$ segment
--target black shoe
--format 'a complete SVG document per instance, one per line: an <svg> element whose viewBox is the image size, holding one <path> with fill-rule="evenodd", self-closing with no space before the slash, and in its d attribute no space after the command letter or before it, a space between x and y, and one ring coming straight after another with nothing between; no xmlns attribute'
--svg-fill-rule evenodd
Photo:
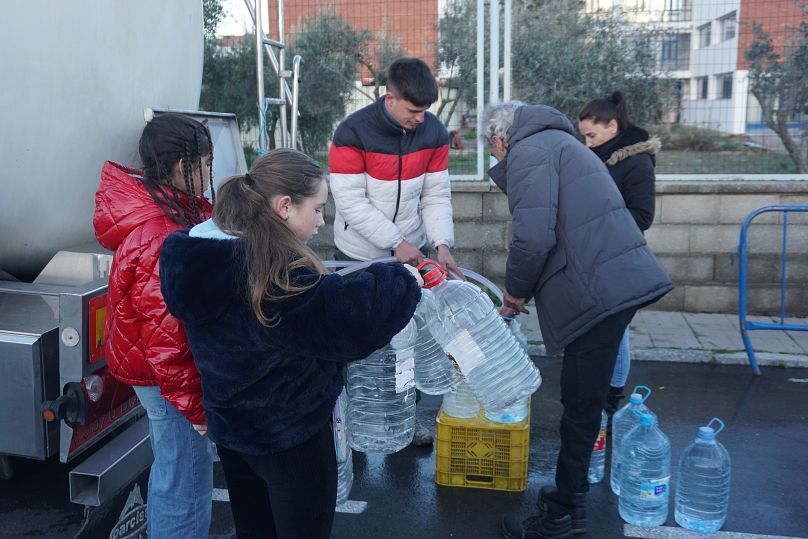
<svg viewBox="0 0 808 539"><path fill-rule="evenodd" d="M573 535L570 515L557 516L553 517L548 511L538 516L534 516L523 519L519 517L511 515L505 516L502 521L502 531L505 538L510 539L572 539Z"/></svg>
<svg viewBox="0 0 808 539"><path fill-rule="evenodd" d="M571 511L571 532L576 535L587 533L586 497L586 493L578 493L573 496L572 501L573 505ZM548 505L544 498L548 496L552 499L557 492L557 489L551 485L546 485L540 488L539 499L539 507L540 515L550 512Z"/></svg>
<svg viewBox="0 0 808 539"><path fill-rule="evenodd" d="M606 406L605 404L604 409L609 415L613 414L618 410L620 405L620 401L625 398L623 391L624 387L610 387L607 396Z"/></svg>

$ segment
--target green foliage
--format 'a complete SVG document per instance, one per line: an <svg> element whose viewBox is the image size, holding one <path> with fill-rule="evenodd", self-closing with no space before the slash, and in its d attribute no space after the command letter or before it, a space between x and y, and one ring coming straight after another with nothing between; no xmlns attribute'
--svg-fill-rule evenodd
<svg viewBox="0 0 808 539"><path fill-rule="evenodd" d="M245 131L258 125L258 113L257 104L255 47L252 35L238 37L233 45L225 47L213 40L206 40L204 50L204 65L200 109L211 111L233 113L237 114L240 130ZM266 89L275 89L278 83L271 66L265 70L264 84Z"/></svg>
<svg viewBox="0 0 808 539"><path fill-rule="evenodd" d="M806 139L804 132L796 136L789 129L788 123L795 115L808 112L808 79L805 75L808 71L808 22L804 20L795 28L791 28L791 35L784 46L782 55L776 51L770 35L757 22L753 26L754 40L745 53L749 68L749 78L750 90L760 104L764 121L779 137L800 173L808 173L808 158L806 158Z"/></svg>
<svg viewBox="0 0 808 539"><path fill-rule="evenodd" d="M630 26L621 19L606 13L588 14L581 11L583 4L580 0L545 0L531 4L515 3L513 17L519 24L513 47L513 76L514 96L527 102L548 104L558 109L576 123L578 110L587 100L604 95L615 89L621 89L626 93L631 116L638 125L645 125L657 118L663 106L661 97L668 92L668 82L660 77L657 70L654 41L661 36L638 26Z"/></svg>
<svg viewBox="0 0 808 539"><path fill-rule="evenodd" d="M731 149L726 147L733 138L715 130L686 125L665 125L656 125L649 128L650 132L660 138L663 150L690 150L706 152L711 152L723 149Z"/></svg>
<svg viewBox="0 0 808 539"><path fill-rule="evenodd" d="M323 8L320 12L307 18L296 30L287 50L285 67L291 70L291 62L295 55L300 55L302 59L300 83L298 129L302 149L310 153L328 146L335 124L345 115L346 103L351 93L359 66L365 66L376 79L376 96L386 67L402 51L400 40L394 35L383 32L373 36L368 30L352 28L334 8ZM238 38L227 46L212 38L206 39L202 91L200 106L205 110L236 113L240 128L244 132L258 125L255 54L254 38L251 34ZM265 55L264 83L266 96L277 96L278 80ZM267 121L271 130L278 120L277 107L269 107ZM211 3L217 4L219 0L205 0ZM373 40L375 47L369 46Z"/></svg>
<svg viewBox="0 0 808 539"><path fill-rule="evenodd" d="M445 12L439 22L439 30L440 40L438 50L438 63L446 68L448 75L448 84L459 92L458 99L464 99L471 108L476 107L476 64L477 60L476 45L477 28L476 23L476 0L448 0L445 7ZM485 42L487 58L488 41Z"/></svg>
<svg viewBox="0 0 808 539"><path fill-rule="evenodd" d="M605 13L589 14L582 12L583 4L580 0L538 0L513 3L512 72L512 94L514 99L554 106L576 123L578 110L589 99L619 88L626 92L633 119L640 125L649 123L659 115L670 92L670 83L657 72L654 41L661 35L637 26L630 26L620 19ZM453 85L465 89L464 97L471 107L476 107L476 0L449 0L440 24L441 36L439 59L450 71ZM484 62L488 63L487 36Z"/></svg>
<svg viewBox="0 0 808 539"><path fill-rule="evenodd" d="M303 151L310 152L325 147L333 134L334 124L344 116L346 103L354 83L356 66L362 62L365 57L370 34L367 30L356 30L341 18L334 8L325 8L309 18L295 32L295 38L290 47L290 55L299 54L302 58L299 104L300 112L298 123Z"/></svg>
<svg viewBox="0 0 808 539"><path fill-rule="evenodd" d="M203 31L206 40L213 39L219 24L225 16L225 12L220 0L202 0L203 6Z"/></svg>

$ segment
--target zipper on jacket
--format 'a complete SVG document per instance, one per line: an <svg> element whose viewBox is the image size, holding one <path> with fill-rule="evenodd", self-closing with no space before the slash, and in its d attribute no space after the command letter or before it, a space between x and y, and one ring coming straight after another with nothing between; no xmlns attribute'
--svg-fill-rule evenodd
<svg viewBox="0 0 808 539"><path fill-rule="evenodd" d="M403 148L403 141L406 136L406 130L402 130L402 135L399 140L398 163L397 190L397 197L395 210L394 215L392 220L394 224L399 210L402 186L401 184L402 180L403 154L402 156Z"/></svg>

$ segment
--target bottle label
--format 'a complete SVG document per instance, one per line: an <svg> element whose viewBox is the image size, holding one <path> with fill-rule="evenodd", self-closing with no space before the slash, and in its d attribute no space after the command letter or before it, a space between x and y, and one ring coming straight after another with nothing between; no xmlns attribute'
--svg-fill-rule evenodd
<svg viewBox="0 0 808 539"><path fill-rule="evenodd" d="M467 377L471 371L482 363L485 359L485 355L467 329L459 333L444 347L444 351L451 356L451 358L457 366L462 374Z"/></svg>
<svg viewBox="0 0 808 539"><path fill-rule="evenodd" d="M602 451L605 449L606 433L607 435L606 429L600 429L599 434L597 438L593 447L593 451Z"/></svg>
<svg viewBox="0 0 808 539"><path fill-rule="evenodd" d="M667 493L670 476L658 479L641 479L640 498L647 499L659 498L663 496Z"/></svg>
<svg viewBox="0 0 808 539"><path fill-rule="evenodd" d="M408 351L400 356L401 352L396 353L395 389L396 393L401 393L413 387L415 383L414 368L415 362L413 354L411 350Z"/></svg>
<svg viewBox="0 0 808 539"><path fill-rule="evenodd" d="M346 410L346 399L344 391L338 398L332 413L332 429L337 462L341 462L345 460L347 455L348 449L347 432L345 424Z"/></svg>

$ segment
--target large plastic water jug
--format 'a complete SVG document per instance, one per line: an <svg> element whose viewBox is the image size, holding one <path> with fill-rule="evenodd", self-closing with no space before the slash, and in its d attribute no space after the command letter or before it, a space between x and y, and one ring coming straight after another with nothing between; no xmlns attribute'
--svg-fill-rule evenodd
<svg viewBox="0 0 808 539"><path fill-rule="evenodd" d="M344 390L338 398L332 413L332 427L337 465L337 492L336 505L344 503L348 500L353 483L353 475L352 452L351 448L348 442L348 433L346 425L347 411L347 397Z"/></svg>
<svg viewBox="0 0 808 539"><path fill-rule="evenodd" d="M508 329L489 297L478 287L470 282L446 279L443 270L430 259L417 266L425 281L424 287L431 290L441 306L441 315L438 320L430 321L433 337L456 364L478 401L488 413L497 414L530 396L541 385L541 377L538 369Z"/></svg>
<svg viewBox="0 0 808 539"><path fill-rule="evenodd" d="M591 456L587 477L588 483L593 484L601 482L603 480L605 473L606 440L608 427L608 417L604 411L601 411L601 419L599 432L595 442Z"/></svg>
<svg viewBox="0 0 808 539"><path fill-rule="evenodd" d="M647 386L637 385L633 390L628 403L614 414L612 418L611 443L610 487L615 494L620 495L619 475L620 471L620 449L624 436L639 423L639 415L645 413L657 416L644 404L652 392ZM640 389L644 391L644 395L640 393Z"/></svg>
<svg viewBox="0 0 808 539"><path fill-rule="evenodd" d="M484 410L484 414L487 419L494 422L508 424L518 423L526 420L529 414L530 397L526 397L507 407L502 409L496 413Z"/></svg>
<svg viewBox="0 0 808 539"><path fill-rule="evenodd" d="M429 325L429 321L438 319L440 315L439 304L430 290L424 289L414 316L416 322L418 334L417 341L415 345L415 383L417 388L426 394L441 395L446 393L456 386L462 381L462 377L432 335Z"/></svg>
<svg viewBox="0 0 808 539"><path fill-rule="evenodd" d="M511 332L517 341L524 350L529 354L529 344L527 339L524 333L520 322L517 317L512 317L502 316L503 319Z"/></svg>
<svg viewBox="0 0 808 539"><path fill-rule="evenodd" d="M443 395L442 410L446 415L456 418L466 419L477 417L480 409L480 405L466 382L462 381L454 388Z"/></svg>
<svg viewBox="0 0 808 539"><path fill-rule="evenodd" d="M374 352L364 360L348 363L347 392L348 397L347 422L350 446L355 450L363 452L393 453L409 445L413 438L415 421L414 347L417 336L415 320L410 320L406 327L392 339L389 345Z"/></svg>
<svg viewBox="0 0 808 539"><path fill-rule="evenodd" d="M650 414L641 414L639 424L628 433L623 440L621 450L619 514L627 523L643 527L661 526L667 520L670 485L671 447L668 437L658 428L655 417Z"/></svg>
<svg viewBox="0 0 808 539"><path fill-rule="evenodd" d="M723 430L724 424L719 418L713 418L707 425L699 428L696 439L685 448L680 458L676 479L675 521L684 528L699 532L712 533L718 531L726 521L729 503L731 471L729 454L723 445L716 440L716 435ZM714 421L719 425L717 431L711 426Z"/></svg>

